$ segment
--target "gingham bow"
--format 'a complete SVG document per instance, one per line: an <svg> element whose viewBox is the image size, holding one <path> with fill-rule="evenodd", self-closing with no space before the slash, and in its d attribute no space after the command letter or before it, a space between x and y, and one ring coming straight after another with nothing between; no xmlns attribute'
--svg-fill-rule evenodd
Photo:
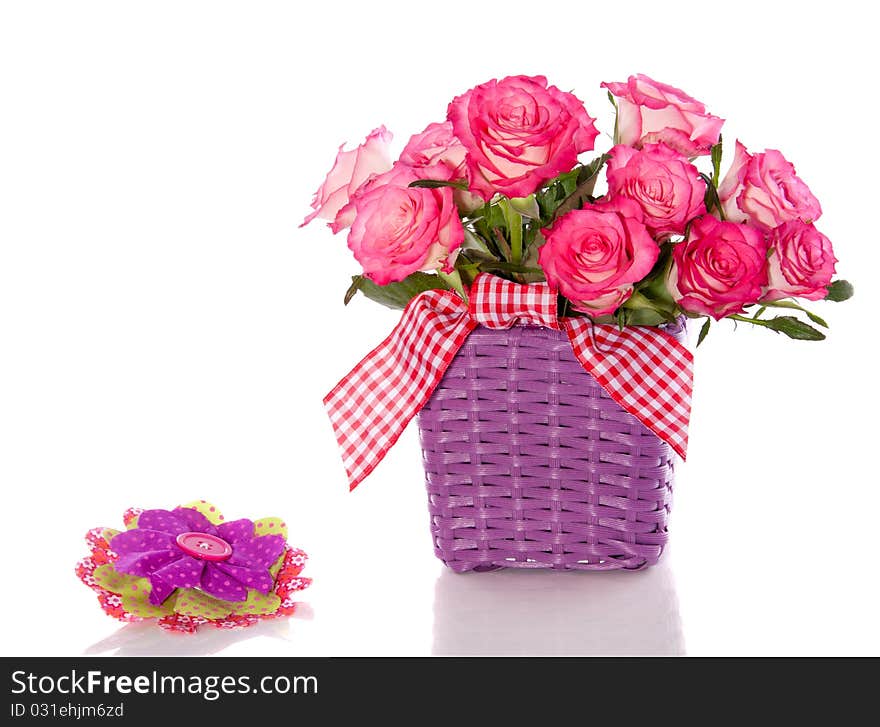
<svg viewBox="0 0 880 727"><path fill-rule="evenodd" d="M670 335L660 329L596 324L583 317L558 319L556 293L545 283L521 285L487 274L479 274L470 289L468 306L454 291L428 290L410 301L394 331L368 355L323 399L336 436L352 490L367 477L396 441L414 415L425 405L466 337L479 325L500 330L518 324L539 325L567 332L577 359L621 407L636 417L684 458L686 454L693 370L691 353Z"/></svg>

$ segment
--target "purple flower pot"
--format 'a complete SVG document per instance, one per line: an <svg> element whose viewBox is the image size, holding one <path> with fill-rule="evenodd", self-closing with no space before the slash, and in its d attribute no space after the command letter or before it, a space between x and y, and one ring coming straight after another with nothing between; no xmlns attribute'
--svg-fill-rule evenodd
<svg viewBox="0 0 880 727"><path fill-rule="evenodd" d="M500 568L540 568L590 570L639 569L657 562L667 541L667 520L671 504L674 451L633 416L620 408L575 358L566 334L535 326L517 326L507 330L476 329L461 348L418 419L425 466L431 525L436 555L454 571L482 571ZM683 324L668 332L681 336Z"/></svg>

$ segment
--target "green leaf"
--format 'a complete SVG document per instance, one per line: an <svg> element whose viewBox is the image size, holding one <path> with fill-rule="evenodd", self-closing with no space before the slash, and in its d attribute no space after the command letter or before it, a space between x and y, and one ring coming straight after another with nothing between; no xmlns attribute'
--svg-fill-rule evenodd
<svg viewBox="0 0 880 727"><path fill-rule="evenodd" d="M835 280L827 288L828 292L825 298L827 300L835 302L839 302L847 300L853 296L854 290L852 284L845 280Z"/></svg>
<svg viewBox="0 0 880 727"><path fill-rule="evenodd" d="M707 212L711 212L714 208L722 221L726 219L721 205L717 190L711 178L702 172L698 175L706 182L706 192L704 197L704 201Z"/></svg>
<svg viewBox="0 0 880 727"><path fill-rule="evenodd" d="M672 245L667 243L662 245L659 257L652 270L645 279L636 285L634 293L623 305L629 308L650 308L662 314L665 322L673 321L680 313L680 309L672 297L667 285L667 279L672 260Z"/></svg>
<svg viewBox="0 0 880 727"><path fill-rule="evenodd" d="M399 310L405 308L409 301L417 295L427 290L437 289L442 290L449 290L449 287L439 276L422 272L417 272L410 275L402 281L380 286L364 276L353 276L352 287L357 286L356 291L362 292L366 297L387 307Z"/></svg>
<svg viewBox="0 0 880 727"><path fill-rule="evenodd" d="M783 333L791 338L801 340L825 340L825 335L808 324L792 316L780 316L766 321L767 327L775 331Z"/></svg>
<svg viewBox="0 0 880 727"><path fill-rule="evenodd" d="M364 279L362 275L357 275L352 277L352 282L345 294L343 302L346 307L355 296L360 288L361 284Z"/></svg>
<svg viewBox="0 0 880 727"><path fill-rule="evenodd" d="M503 259L508 261L512 259L512 254L510 246L505 238L501 227L495 227L493 230L494 241Z"/></svg>
<svg viewBox="0 0 880 727"><path fill-rule="evenodd" d="M761 307L770 307L792 309L803 312L813 322L823 327L827 328L829 327L827 323L824 319L801 306L791 301L784 300L764 302ZM756 313L755 317L759 317Z"/></svg>
<svg viewBox="0 0 880 727"><path fill-rule="evenodd" d="M610 102L613 106L615 110L615 120L613 136L613 144L616 145L619 143L619 108L614 96L613 96L609 90L607 95Z"/></svg>
<svg viewBox="0 0 880 727"><path fill-rule="evenodd" d="M719 135L718 143L712 146L710 153L713 172L711 183L716 189L720 180L720 166L722 158L722 136Z"/></svg>
<svg viewBox="0 0 880 727"><path fill-rule="evenodd" d="M825 339L825 335L808 324L792 316L782 316L771 319L761 319L749 318L738 314L728 315L730 319L764 327L784 334L791 338L799 340L811 340L816 341Z"/></svg>
<svg viewBox="0 0 880 727"><path fill-rule="evenodd" d="M577 186L581 168L577 168L572 171L560 174L556 179L558 186L556 193L556 199L560 201L573 192Z"/></svg>
<svg viewBox="0 0 880 727"><path fill-rule="evenodd" d="M706 337L710 329L711 323L711 318L707 317L704 323L701 328L699 333L697 342L696 347L699 347L700 345Z"/></svg>
<svg viewBox="0 0 880 727"><path fill-rule="evenodd" d="M669 321L668 317L656 309L644 307L646 308L624 308L620 309L621 315L618 320L624 325L635 326L658 326Z"/></svg>
<svg viewBox="0 0 880 727"><path fill-rule="evenodd" d="M407 186L417 188L435 188L450 187L462 190L467 190L468 186L466 182L462 181L420 179L412 182Z"/></svg>
<svg viewBox="0 0 880 727"><path fill-rule="evenodd" d="M600 171L610 155L604 154L595 159L587 165L578 170L577 180L577 187L567 195L553 212L550 222L572 210L579 208L585 203L592 194Z"/></svg>
<svg viewBox="0 0 880 727"><path fill-rule="evenodd" d="M460 274L457 270L453 270L453 272L448 274L438 270L437 274L449 288L455 290L466 303L468 299Z"/></svg>

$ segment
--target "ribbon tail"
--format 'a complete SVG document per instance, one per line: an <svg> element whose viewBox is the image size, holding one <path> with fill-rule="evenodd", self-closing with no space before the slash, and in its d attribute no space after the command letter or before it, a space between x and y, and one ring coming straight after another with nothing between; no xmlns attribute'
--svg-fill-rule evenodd
<svg viewBox="0 0 880 727"><path fill-rule="evenodd" d="M425 405L454 357L476 324L468 316L467 307L454 291L429 290L419 295L410 302L392 333L340 381L324 399L324 405L333 428L352 490L370 474L397 440L415 414Z"/></svg>
<svg viewBox="0 0 880 727"><path fill-rule="evenodd" d="M595 324L585 318L569 318L562 322L578 360L620 407L634 416L684 459L686 459L693 378L693 355L680 342L662 330L644 327L627 327L622 330L613 325Z"/></svg>

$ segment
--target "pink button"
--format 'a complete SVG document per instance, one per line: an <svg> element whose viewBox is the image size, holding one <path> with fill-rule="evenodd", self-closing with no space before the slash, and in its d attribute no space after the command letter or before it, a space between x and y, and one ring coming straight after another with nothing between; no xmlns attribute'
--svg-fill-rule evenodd
<svg viewBox="0 0 880 727"><path fill-rule="evenodd" d="M200 559L211 561L222 561L228 559L232 553L232 547L224 540L216 536L198 532L186 532L177 536L176 543L187 554Z"/></svg>

